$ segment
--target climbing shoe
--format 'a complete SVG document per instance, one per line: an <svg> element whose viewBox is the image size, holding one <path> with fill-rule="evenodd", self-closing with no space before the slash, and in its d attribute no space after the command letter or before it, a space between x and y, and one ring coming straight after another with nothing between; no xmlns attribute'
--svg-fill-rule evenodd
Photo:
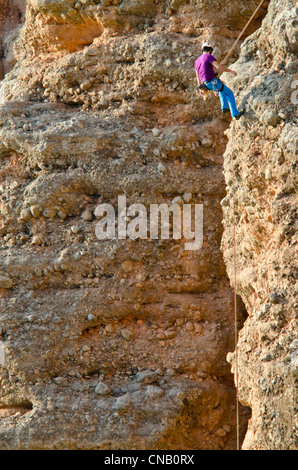
<svg viewBox="0 0 298 470"><path fill-rule="evenodd" d="M245 112L244 108L243 111L242 109L236 117L235 115L235 119L238 120L242 117L240 116L243 116Z"/></svg>
<svg viewBox="0 0 298 470"><path fill-rule="evenodd" d="M224 108L226 109L222 109L222 112L223 114L231 112L230 111L230 109L228 108Z"/></svg>

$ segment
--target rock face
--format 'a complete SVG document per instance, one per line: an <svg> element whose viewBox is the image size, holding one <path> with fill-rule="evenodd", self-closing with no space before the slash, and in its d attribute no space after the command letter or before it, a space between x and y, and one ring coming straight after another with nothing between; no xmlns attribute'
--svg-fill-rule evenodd
<svg viewBox="0 0 298 470"><path fill-rule="evenodd" d="M26 0L0 0L0 38L1 42L0 61L0 80L2 80L5 73L7 73L14 65L16 61L13 50L13 44L24 22L26 6Z"/></svg>
<svg viewBox="0 0 298 470"><path fill-rule="evenodd" d="M228 194L224 204L224 235L222 245L225 260L230 278L234 280L233 241L233 167L234 173L237 262L237 291L244 301L249 316L239 336L238 354L239 358L239 392L242 403L251 407L252 413L243 449L297 449L297 437L294 426L297 421L297 215L297 100L294 91L298 84L297 53L298 49L297 32L297 8L294 2L285 0L280 2L271 2L262 28L244 42L239 61L234 65L239 74L235 87L239 101L246 105L247 114L228 131L229 142L225 156L225 176ZM235 357L230 357L235 370Z"/></svg>
<svg viewBox="0 0 298 470"><path fill-rule="evenodd" d="M204 39L216 42L215 56L222 60L259 1L239 2L207 2L138 0L89 2L28 0L26 20L15 41L9 43L6 55L18 62L5 65L6 76L0 87L1 263L0 369L1 373L0 444L1 449L235 449L235 391L226 354L234 349L233 294L220 247L222 236L222 200L227 194L222 170L229 123L221 118L217 96L203 103L197 94L193 65ZM277 259L293 255L291 247L280 252L258 238L258 228L253 225L252 241L247 241L249 230L236 233L242 243L261 243L260 250L248 260L244 252L238 253L238 270L242 280L237 287L250 315L245 325L252 322L251 286L255 283L254 300L264 312L269 357L263 360L263 352L243 370L240 399L254 410L245 447L258 421L270 414L254 418L262 397L254 386L255 406L244 389L250 382L266 379L266 394L274 385L290 395L292 379L288 359L281 355L279 361L285 361L284 375L270 376L279 364L270 348L270 336L284 330L274 347L289 341L293 291L286 261ZM269 181L264 194L251 191L246 197L261 197L250 209L266 210L282 176L285 191L264 223L278 224L275 242L292 231L291 212L281 221L285 205L291 207L292 181L287 172L292 159L291 112L284 104L278 111L287 114L283 118L271 110L267 86L276 87L282 73L276 55L266 66L278 72L257 77L270 105L258 104L257 96L240 89L246 82L245 70L234 87L251 104L252 124L245 118L235 126L235 149L247 145L247 157L258 158L258 148L265 152L269 141L282 146L272 166L261 160L257 181ZM195 251L185 251L185 240L148 238L99 240L94 232L98 221L97 205L105 203L118 209L119 197L125 195L127 204L141 204L149 209L150 204L204 204L204 234L202 247ZM266 52L265 34L271 34L272 47L287 54L286 67L294 67L289 38L282 47L273 38L277 5L273 2L262 30L246 41L239 64L249 65L257 48ZM249 281L255 261L268 249L281 270L271 270L274 286L265 292L270 279L262 276L266 266L260 263L256 281ZM231 279L231 214L226 205L223 251ZM229 200L231 141L226 152L225 169ZM251 25L247 35L260 27L268 2ZM249 408L241 408L241 439L246 431ZM290 10L285 4L275 27L284 25ZM244 374L264 365L269 376L252 373L249 381ZM274 103L284 103L290 88L273 96ZM244 306L239 298L239 328L247 317ZM254 173L247 165L244 181L254 185ZM275 318L272 333L268 321L279 308L281 317ZM292 38L291 25L288 21L283 33ZM266 447L265 433L254 446ZM282 419L284 428L290 435L290 426ZM263 309L263 294L272 298L265 302ZM126 213L127 224L134 216Z"/></svg>

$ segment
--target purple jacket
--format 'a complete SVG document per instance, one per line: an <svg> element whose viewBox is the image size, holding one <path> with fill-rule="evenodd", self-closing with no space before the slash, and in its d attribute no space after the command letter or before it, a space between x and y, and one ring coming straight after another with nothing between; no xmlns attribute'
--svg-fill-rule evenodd
<svg viewBox="0 0 298 470"><path fill-rule="evenodd" d="M212 64L216 59L215 57L209 54L203 54L196 60L195 64L195 68L198 73L201 83L212 80L215 78L215 73Z"/></svg>

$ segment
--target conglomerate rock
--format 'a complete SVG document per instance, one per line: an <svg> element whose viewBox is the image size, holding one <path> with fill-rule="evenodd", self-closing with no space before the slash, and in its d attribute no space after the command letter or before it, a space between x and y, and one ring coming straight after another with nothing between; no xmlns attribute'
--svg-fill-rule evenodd
<svg viewBox="0 0 298 470"><path fill-rule="evenodd" d="M222 199L227 195L222 168L229 123L220 117L217 96L202 102L197 93L193 65L204 39L216 42L215 56L222 60L259 2L209 1L59 1L28 0L26 21L15 41L7 41L7 55L12 61L4 61L6 75L0 87L1 262L0 281L1 303L0 331L1 387L1 449L235 449L235 392L226 354L234 348L233 294L220 249L222 234ZM118 208L119 197L125 195L128 205L141 204L149 210L150 204L204 204L204 239L200 251L184 250L185 240L121 239L101 241L96 236L96 207L103 202ZM246 33L251 33L259 27L267 6L267 1ZM249 409L241 408L241 438L246 430ZM245 309L239 299L239 328L245 319ZM225 244L230 244L229 213L226 218ZM274 17L274 4L264 25L269 30ZM230 274L230 245L223 250ZM267 140L280 128L269 128ZM247 303L247 297L239 286L239 293ZM246 133L242 132L241 146L246 142ZM284 136L285 146L291 145L289 138ZM253 50L248 49L248 59L253 57ZM239 85L246 83L241 73ZM254 409L250 400L241 399Z"/></svg>
<svg viewBox="0 0 298 470"><path fill-rule="evenodd" d="M297 52L298 48L297 7L293 1L285 0L271 3L261 29L246 40L235 68L239 73L235 86L237 98L246 108L246 115L228 131L229 142L225 156L225 175L228 193L223 202L224 220L224 233L222 247L229 276L234 281L233 213L235 209L236 249L237 253L236 280L237 293L243 298L249 317L240 333L238 346L239 390L241 402L251 407L252 413L243 449L297 449L297 271L297 109L298 101L294 91L298 84ZM235 354L228 356L235 370Z"/></svg>
<svg viewBox="0 0 298 470"><path fill-rule="evenodd" d="M0 55L0 80L2 80L5 73L13 67L16 61L13 50L13 44L24 22L25 11L26 7L26 0L0 0L0 38L1 42Z"/></svg>

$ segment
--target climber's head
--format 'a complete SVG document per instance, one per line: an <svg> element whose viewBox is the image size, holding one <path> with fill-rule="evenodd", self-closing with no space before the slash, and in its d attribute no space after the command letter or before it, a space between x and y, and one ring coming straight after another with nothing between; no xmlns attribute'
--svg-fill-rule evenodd
<svg viewBox="0 0 298 470"><path fill-rule="evenodd" d="M205 53L212 54L214 48L212 44L208 42L204 42L202 46L202 50L204 54Z"/></svg>

